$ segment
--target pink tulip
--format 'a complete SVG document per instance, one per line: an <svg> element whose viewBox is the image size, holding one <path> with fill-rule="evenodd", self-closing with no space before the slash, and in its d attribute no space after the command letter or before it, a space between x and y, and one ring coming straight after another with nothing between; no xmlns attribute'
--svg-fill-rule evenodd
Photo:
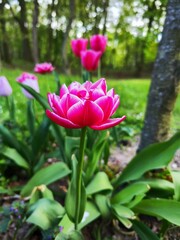
<svg viewBox="0 0 180 240"><path fill-rule="evenodd" d="M7 79L5 78L7 77L1 76L0 77L0 96L7 96L11 95L12 91L12 89Z"/></svg>
<svg viewBox="0 0 180 240"><path fill-rule="evenodd" d="M94 83L87 81L82 84L75 82L71 83L68 87L64 84L62 86L60 90L60 95L58 96L54 93L49 93L48 98L49 104L52 110L46 110L46 114L51 120L57 124L66 128L78 128L89 127L95 130L103 130L117 125L123 121L127 117L117 118L111 119L110 117L114 114L117 109L120 102L118 95L114 93L114 89L107 91L106 80L103 78Z"/></svg>
<svg viewBox="0 0 180 240"><path fill-rule="evenodd" d="M81 51L85 51L87 48L88 43L88 39L80 38L79 39L75 39L71 40L71 46L72 50L76 57L80 57L80 55Z"/></svg>
<svg viewBox="0 0 180 240"><path fill-rule="evenodd" d="M101 53L105 53L104 52L106 48L107 42L107 37L99 34L95 35L93 35L90 39L90 44L91 48L95 51L101 51Z"/></svg>
<svg viewBox="0 0 180 240"><path fill-rule="evenodd" d="M16 80L21 83L25 85L29 86L35 90L35 91L39 93L39 87L38 83L37 78L35 75L25 72L21 74ZM24 89L22 87L22 91L27 98L33 98L33 96L28 92Z"/></svg>
<svg viewBox="0 0 180 240"><path fill-rule="evenodd" d="M81 63L84 68L88 71L93 71L97 69L101 55L101 52L99 52L92 50L87 50L85 51L81 51Z"/></svg>
<svg viewBox="0 0 180 240"><path fill-rule="evenodd" d="M34 72L41 74L50 73L55 69L52 65L53 64L49 63L45 62L46 63L40 63L35 65Z"/></svg>

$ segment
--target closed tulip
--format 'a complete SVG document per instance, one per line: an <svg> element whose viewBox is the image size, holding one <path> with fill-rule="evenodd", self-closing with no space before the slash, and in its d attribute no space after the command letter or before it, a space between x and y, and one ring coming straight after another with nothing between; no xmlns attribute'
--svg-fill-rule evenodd
<svg viewBox="0 0 180 240"><path fill-rule="evenodd" d="M37 78L35 75L25 72L21 74L17 79L17 81L25 85L29 86L35 90L37 92L39 92L39 87L38 83ZM22 87L22 91L27 98L33 98L33 96L28 92L24 89Z"/></svg>
<svg viewBox="0 0 180 240"><path fill-rule="evenodd" d="M82 51L81 54L81 63L84 68L88 71L95 71L97 69L101 55L101 52L99 52L92 50L85 50L87 51Z"/></svg>
<svg viewBox="0 0 180 240"><path fill-rule="evenodd" d="M5 78L7 77L1 76L0 77L0 96L7 96L11 95L12 91L12 89L7 79Z"/></svg>
<svg viewBox="0 0 180 240"><path fill-rule="evenodd" d="M65 84L61 87L59 96L53 93L48 93L48 98L49 104L52 110L46 110L46 114L51 120L57 124L66 128L81 128L88 127L95 130L103 130L117 125L123 121L126 117L124 116L120 118L109 118L114 114L117 109L120 102L119 97L114 91L114 89L107 91L106 80L103 78L94 83L87 81L82 84L75 82L71 83L68 87Z"/></svg>
<svg viewBox="0 0 180 240"><path fill-rule="evenodd" d="M106 48L107 42L107 37L103 35L97 34L98 35L93 35L90 39L90 45L91 49L93 49L95 51L100 51L101 53L105 53L104 52Z"/></svg>
<svg viewBox="0 0 180 240"><path fill-rule="evenodd" d="M75 55L75 56L80 58L81 54L81 51L85 51L87 48L88 43L88 39L80 38L79 39L75 39L71 40L71 46L72 50Z"/></svg>
<svg viewBox="0 0 180 240"><path fill-rule="evenodd" d="M35 65L34 72L41 74L50 73L55 69L52 65L53 64L45 62L43 63L39 63Z"/></svg>

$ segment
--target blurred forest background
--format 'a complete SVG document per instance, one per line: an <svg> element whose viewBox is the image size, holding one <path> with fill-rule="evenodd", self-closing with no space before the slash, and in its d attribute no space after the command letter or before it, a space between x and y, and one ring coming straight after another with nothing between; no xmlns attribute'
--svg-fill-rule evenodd
<svg viewBox="0 0 180 240"><path fill-rule="evenodd" d="M102 75L121 78L136 77L149 77L152 71L153 65L157 52L157 47L160 40L164 22L167 0L92 0L84 0L82 1L76 0L0 0L0 54L1 64L27 68L38 62L48 61L53 63L60 72L67 73L76 73L79 69L79 63L72 53L70 46L70 40L74 38L89 38L91 35L99 33L108 36L108 47L102 58Z"/></svg>

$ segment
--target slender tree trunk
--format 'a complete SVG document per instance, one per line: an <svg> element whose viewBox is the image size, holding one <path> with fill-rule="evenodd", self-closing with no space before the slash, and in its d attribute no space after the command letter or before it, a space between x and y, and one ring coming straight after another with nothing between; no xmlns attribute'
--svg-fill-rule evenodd
<svg viewBox="0 0 180 240"><path fill-rule="evenodd" d="M103 29L102 34L105 35L106 33L107 28L106 30L107 19L107 15L108 11L107 12L109 4L109 0L105 0L103 8L103 14L104 18Z"/></svg>
<svg viewBox="0 0 180 240"><path fill-rule="evenodd" d="M159 45L157 57L155 62L154 69L152 76L152 81L149 93L144 125L141 138L139 149L140 150L150 144L163 141L167 139L169 135L170 124L171 114L174 107L177 96L180 89L180 2L176 0L169 0L167 8L167 13L163 31L162 35L162 39Z"/></svg>
<svg viewBox="0 0 180 240"><path fill-rule="evenodd" d="M39 7L38 0L34 0L34 6L33 17L32 32L33 48L33 54L34 62L37 63L39 62L38 45L38 32L37 27L38 21L39 11Z"/></svg>
<svg viewBox="0 0 180 240"><path fill-rule="evenodd" d="M4 15L4 11L5 1L3 0L0 4L0 21L2 32L2 49L1 53L2 55L2 59L7 63L11 63L11 58L9 49L8 36L6 30L6 23Z"/></svg>
<svg viewBox="0 0 180 240"><path fill-rule="evenodd" d="M62 57L64 65L64 72L67 74L71 73L70 72L68 59L67 52L67 43L69 35L69 33L71 29L73 20L74 20L75 16L75 9L76 3L75 5L75 0L69 0L69 14L70 12L69 16L68 21L66 28L66 30L64 34L62 45L61 51L62 53Z"/></svg>

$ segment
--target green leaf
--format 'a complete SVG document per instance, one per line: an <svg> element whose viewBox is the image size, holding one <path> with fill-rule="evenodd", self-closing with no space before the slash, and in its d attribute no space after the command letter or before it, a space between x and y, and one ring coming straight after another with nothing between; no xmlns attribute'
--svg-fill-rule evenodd
<svg viewBox="0 0 180 240"><path fill-rule="evenodd" d="M76 200L77 182L77 161L74 155L73 155L72 159L73 167L73 172L70 184L68 188L68 190L65 201L65 208L69 218L70 218L71 221L75 223L76 219L76 214L77 204ZM82 220L85 208L86 202L86 192L83 181L82 180L81 189L81 194L80 205L80 209L78 223Z"/></svg>
<svg viewBox="0 0 180 240"><path fill-rule="evenodd" d="M180 146L180 132L179 132L173 136L169 141L161 143L156 143L151 145L144 149L132 159L132 160L127 166L119 177L115 180L114 185L116 187L125 182L132 180L134 180L140 177L146 172L153 169L157 169L165 167L169 164L173 157L176 151Z"/></svg>
<svg viewBox="0 0 180 240"><path fill-rule="evenodd" d="M119 204L115 204L111 205L111 206L113 210L116 214L117 215L124 218L134 219L135 217L134 212L130 209L126 207Z"/></svg>
<svg viewBox="0 0 180 240"><path fill-rule="evenodd" d="M33 101L34 100L30 99L27 101L27 124L30 134L32 135L34 134L35 124L35 118L34 114Z"/></svg>
<svg viewBox="0 0 180 240"><path fill-rule="evenodd" d="M67 165L62 162L58 162L48 166L38 171L28 182L22 190L21 193L22 196L26 196L30 195L34 187L37 186L44 184L47 185L62 178L66 176L71 172L67 166Z"/></svg>
<svg viewBox="0 0 180 240"><path fill-rule="evenodd" d="M180 201L180 171L174 171L176 170L172 171L171 172L171 173L173 180L175 188L175 192L174 199L178 201Z"/></svg>
<svg viewBox="0 0 180 240"><path fill-rule="evenodd" d="M88 225L88 224L96 219L100 216L100 213L96 207L92 202L87 201L85 210L82 221L81 222L78 226L79 231L80 230L84 227ZM67 234L74 230L74 223L70 221L70 220L67 215L66 213L59 224L59 226L62 226L63 228L63 233L66 234Z"/></svg>
<svg viewBox="0 0 180 240"><path fill-rule="evenodd" d="M36 187L35 187L32 192L31 194L30 201L30 202L28 203L33 204L39 200L39 199L44 198L52 200L54 200L53 194L52 191L47 188L46 185L41 185Z"/></svg>
<svg viewBox="0 0 180 240"><path fill-rule="evenodd" d="M95 202L100 212L102 217L104 218L108 218L110 215L110 210L108 202L109 200L107 196L100 194L96 194L95 197Z"/></svg>
<svg viewBox="0 0 180 240"><path fill-rule="evenodd" d="M2 155L6 157L7 157L13 161L19 166L28 170L30 169L30 167L26 160L16 151L16 149L6 147L5 149L1 151Z"/></svg>
<svg viewBox="0 0 180 240"><path fill-rule="evenodd" d="M180 202L174 201L176 200L160 199L145 199L147 200L142 200L139 204L134 207L133 210L138 213L146 214L147 215L159 217L163 218L172 223L176 225L180 226L180 210L179 212L180 206Z"/></svg>
<svg viewBox="0 0 180 240"><path fill-rule="evenodd" d="M44 198L43 198L41 199L40 199L34 204L29 208L30 215L27 220L27 222L32 223L38 226L44 230L46 230L57 224L59 220L64 214L64 209L57 201Z"/></svg>
<svg viewBox="0 0 180 240"><path fill-rule="evenodd" d="M121 204L130 202L135 196L146 193L150 188L148 185L148 183L138 182L134 183L132 183L132 184L126 187L112 197L111 202L112 204L117 203L121 203Z"/></svg>
<svg viewBox="0 0 180 240"><path fill-rule="evenodd" d="M133 228L137 233L141 240L159 240L158 236L154 233L151 230L151 229L141 222L136 220L133 221L133 226L132 226Z"/></svg>
<svg viewBox="0 0 180 240"><path fill-rule="evenodd" d="M70 161L74 150L78 149L79 147L80 141L80 137L78 137L66 136L65 139L65 153L68 160Z"/></svg>
<svg viewBox="0 0 180 240"><path fill-rule="evenodd" d="M99 192L106 191L111 191L113 188L108 178L108 177L105 172L98 172L93 178L91 182L90 182L86 188L87 195L91 195Z"/></svg>

